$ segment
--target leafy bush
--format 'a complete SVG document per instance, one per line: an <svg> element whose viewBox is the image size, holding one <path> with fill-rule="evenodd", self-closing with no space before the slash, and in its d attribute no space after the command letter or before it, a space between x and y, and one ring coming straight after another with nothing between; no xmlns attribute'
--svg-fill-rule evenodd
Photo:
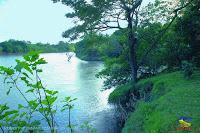
<svg viewBox="0 0 200 133"><path fill-rule="evenodd" d="M188 79L191 78L191 77L193 73L193 67L192 63L190 63L187 61L182 61L182 69L184 76L184 77Z"/></svg>
<svg viewBox="0 0 200 133"><path fill-rule="evenodd" d="M18 104L18 109L13 110L9 108L6 104L0 106L0 128L3 132L11 129L8 128L13 128L14 132L26 132L31 131L29 132L37 131L41 129L41 125L40 120L34 120L34 114L40 114L42 119L44 119L48 125L51 133L55 133L57 126L55 119L55 115L57 111L57 108L55 104L57 100L58 96L58 91L48 89L44 86L40 77L42 70L40 66L47 63L44 59L39 57L39 53L35 52L30 52L24 56L23 60L16 60L17 64L15 67L8 67L0 66L0 74L5 77L4 83L8 84L9 88L6 95L9 95L10 91L14 88L19 92L26 103L25 105ZM65 101L62 111L69 110L69 117L70 115L70 111L73 107L72 102L77 99L71 99L71 97L66 97L64 103ZM73 132L70 117L69 119L69 123L68 127L70 128L71 132ZM27 86L23 88L18 85L23 82ZM29 97L26 95L32 95L35 97ZM29 128L34 128L34 130Z"/></svg>
<svg viewBox="0 0 200 133"><path fill-rule="evenodd" d="M90 34L85 35L84 39L76 43L75 47L75 51L78 58L89 61L96 61L103 60L101 59L105 56L112 57L116 57L121 52L121 48L119 44L116 41L109 37L104 35L94 33L90 33Z"/></svg>
<svg viewBox="0 0 200 133"><path fill-rule="evenodd" d="M117 87L119 86L127 83L130 82L130 67L126 58L126 57L125 53L124 55L120 55L119 57L111 58L104 58L104 66L105 66L103 70L99 72L96 76L99 78L105 79L104 82L104 89L109 89L113 87Z"/></svg>

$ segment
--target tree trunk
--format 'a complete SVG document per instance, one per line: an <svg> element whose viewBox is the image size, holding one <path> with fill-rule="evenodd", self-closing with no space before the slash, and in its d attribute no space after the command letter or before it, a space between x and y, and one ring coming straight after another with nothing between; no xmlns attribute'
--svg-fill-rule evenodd
<svg viewBox="0 0 200 133"><path fill-rule="evenodd" d="M134 33L133 28L131 15L129 13L128 17L129 15L128 20L128 37L129 53L129 60L131 71L131 77L133 81L133 82L137 82L137 68L138 70L137 64L136 49L137 40Z"/></svg>

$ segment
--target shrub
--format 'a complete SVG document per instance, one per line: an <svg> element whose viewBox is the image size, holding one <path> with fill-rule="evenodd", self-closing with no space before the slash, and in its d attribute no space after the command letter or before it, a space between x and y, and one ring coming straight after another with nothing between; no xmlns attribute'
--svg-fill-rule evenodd
<svg viewBox="0 0 200 133"><path fill-rule="evenodd" d="M187 61L182 61L182 70L185 78L189 79L189 77L190 79L193 73L193 67L192 63L191 63Z"/></svg>
<svg viewBox="0 0 200 133"><path fill-rule="evenodd" d="M14 88L18 91L26 103L22 105L23 104L18 104L18 109L12 110L7 104L0 104L0 128L2 132L6 132L10 129L7 127L12 127L13 132L39 132L42 128L41 120L35 120L34 118L35 114L40 114L40 117L45 120L48 125L49 129L51 133L57 133L57 126L55 117L57 110L56 102L58 98L58 91L52 90L45 87L40 77L40 75L43 71L40 66L48 63L43 59L45 58L40 58L38 52L31 52L23 56L23 60L16 60L17 65L14 67L8 67L0 66L0 76L5 77L4 82L6 84L10 87L7 92L7 96ZM62 111L68 111L69 118L68 123L68 127L72 133L73 130L70 118L70 112L74 105L71 103L77 98L73 99L70 97L66 97L63 106ZM27 87L22 88L18 85L23 82ZM35 97L29 97L26 95L32 95ZM31 129L33 126L35 129ZM21 96L16 95L19 97Z"/></svg>

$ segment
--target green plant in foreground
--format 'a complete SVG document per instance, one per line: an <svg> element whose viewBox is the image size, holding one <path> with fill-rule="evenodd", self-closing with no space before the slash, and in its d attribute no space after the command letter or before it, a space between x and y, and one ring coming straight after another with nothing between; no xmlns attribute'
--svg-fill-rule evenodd
<svg viewBox="0 0 200 133"><path fill-rule="evenodd" d="M93 126L87 121L85 121L81 126L82 131L83 130L86 130L87 133L96 133L97 132L95 128L93 128Z"/></svg>
<svg viewBox="0 0 200 133"><path fill-rule="evenodd" d="M42 127L40 127L40 121L44 120L48 125L51 133L56 133L57 125L55 119L55 115L57 111L55 103L58 97L58 91L50 90L44 86L40 77L41 70L40 66L47 63L44 59L39 57L39 52L31 52L23 56L23 60L16 60L17 64L15 67L9 67L0 66L0 75L4 75L4 83L8 84L9 88L7 94L8 96L12 89L16 89L21 95L26 102L26 105L18 104L18 110L14 110L9 108L6 104L0 106L0 130L4 133L5 131L12 132L34 132L42 130ZM64 106L67 106L69 109L69 117L70 117L70 112L73 106L71 104L72 101L76 100L69 97L65 98L66 103ZM41 120L36 120L32 117L39 112ZM23 89L19 84L23 82L24 84ZM69 124L70 130L71 128L71 124ZM31 95L31 98L26 95ZM69 123L71 122L70 118L69 119Z"/></svg>
<svg viewBox="0 0 200 133"><path fill-rule="evenodd" d="M74 127L71 123L71 109L73 109L74 105L73 106L72 102L78 99L76 98L72 99L71 97L66 97L64 101L63 100L64 104L61 111L69 110L68 111L68 127L70 128L70 132L73 133L74 131Z"/></svg>

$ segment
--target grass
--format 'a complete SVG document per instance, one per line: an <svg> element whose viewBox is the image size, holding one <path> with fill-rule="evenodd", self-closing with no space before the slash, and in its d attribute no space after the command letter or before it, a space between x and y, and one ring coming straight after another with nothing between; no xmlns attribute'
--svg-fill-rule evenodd
<svg viewBox="0 0 200 133"><path fill-rule="evenodd" d="M122 85L116 88L109 96L108 102L111 103L118 103L118 101L123 99L127 97L126 96L131 90L135 89L132 83L131 82L124 85Z"/></svg>
<svg viewBox="0 0 200 133"><path fill-rule="evenodd" d="M122 131L124 133L154 133L183 132L176 129L180 126L178 122L179 118L183 116L192 118L191 122L192 124L191 129L194 130L189 132L200 132L200 71L195 71L190 80L186 80L181 72L175 72L166 74L162 74L151 78L145 79L140 81L139 84L142 84L146 82L153 82L153 89L151 93L151 99L149 102L139 101L137 105L136 110L130 114L129 118L126 122L124 127ZM111 98L117 99L117 95L121 97L129 91L128 88L130 89L130 85L126 85L128 86L123 88L123 87L119 88L115 92L111 93Z"/></svg>

